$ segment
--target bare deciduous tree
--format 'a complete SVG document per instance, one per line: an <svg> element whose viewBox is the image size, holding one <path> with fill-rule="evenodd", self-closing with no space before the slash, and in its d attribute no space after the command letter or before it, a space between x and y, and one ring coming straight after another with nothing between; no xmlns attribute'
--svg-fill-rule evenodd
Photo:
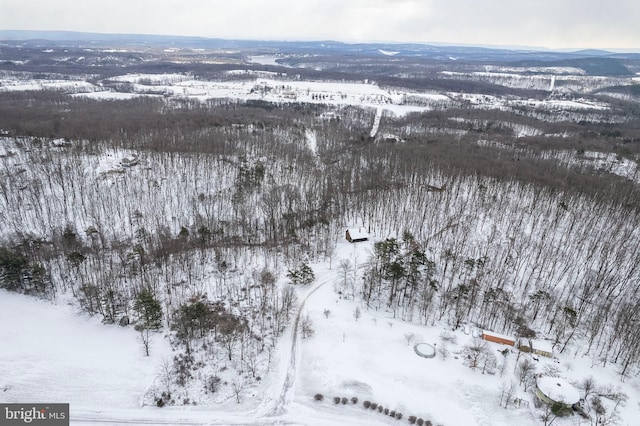
<svg viewBox="0 0 640 426"><path fill-rule="evenodd" d="M518 369L517 376L519 380L519 385L523 386L525 391L534 384L535 380L535 373L536 365L528 358L526 358L518 364Z"/></svg>
<svg viewBox="0 0 640 426"><path fill-rule="evenodd" d="M503 382L500 389L501 392L500 405L504 405L505 410L508 406L510 402L511 404L516 392L516 383L513 381L508 382Z"/></svg>
<svg viewBox="0 0 640 426"><path fill-rule="evenodd" d="M304 339L312 336L315 332L312 321L308 315L306 315L300 319L300 329L302 334L302 338Z"/></svg>
<svg viewBox="0 0 640 426"><path fill-rule="evenodd" d="M410 332L404 334L405 341L407 342L407 346L409 346L414 339L415 338L415 334Z"/></svg>
<svg viewBox="0 0 640 426"><path fill-rule="evenodd" d="M240 376L232 380L231 384L231 388L234 395L238 404L241 402L241 397L246 387L246 383L244 379Z"/></svg>

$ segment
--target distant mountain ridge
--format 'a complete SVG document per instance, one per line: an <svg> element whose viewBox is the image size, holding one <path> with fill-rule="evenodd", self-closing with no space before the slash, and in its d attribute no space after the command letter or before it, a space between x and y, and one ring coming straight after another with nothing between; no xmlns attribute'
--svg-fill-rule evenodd
<svg viewBox="0 0 640 426"><path fill-rule="evenodd" d="M392 51L394 56L415 57L438 60L499 61L563 61L587 58L607 58L640 60L640 53L618 53L604 50L592 49L569 51L505 48L497 47L464 46L441 44L395 43L348 43L337 41L284 41L262 40L241 40L187 36L136 34L115 34L62 31L0 30L0 42L22 43L34 47L42 45L75 46L88 44L84 47L111 47L115 44L126 46L148 46L203 49L246 49L253 50L257 53L309 53L320 54L385 55Z"/></svg>

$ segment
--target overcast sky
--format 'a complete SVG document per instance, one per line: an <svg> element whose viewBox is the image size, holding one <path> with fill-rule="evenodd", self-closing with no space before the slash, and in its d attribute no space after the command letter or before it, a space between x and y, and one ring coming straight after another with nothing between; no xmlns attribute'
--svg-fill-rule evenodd
<svg viewBox="0 0 640 426"><path fill-rule="evenodd" d="M313 40L424 42L435 42L482 45L527 46L554 48L609 48L640 49L640 0L265 0L0 0L0 29L49 30L62 30L111 33L158 34L250 39Z"/></svg>

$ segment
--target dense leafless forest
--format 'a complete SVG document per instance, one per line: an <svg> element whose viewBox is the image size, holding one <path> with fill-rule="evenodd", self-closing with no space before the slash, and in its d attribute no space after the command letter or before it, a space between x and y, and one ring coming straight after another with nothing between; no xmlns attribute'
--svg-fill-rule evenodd
<svg viewBox="0 0 640 426"><path fill-rule="evenodd" d="M450 99L424 111L398 115L384 111L376 135L370 133L376 110L368 107L212 98L204 101L174 96L150 96L111 100L84 98L66 90L0 90L0 286L48 299L71 293L81 309L110 323L137 327L144 345L160 327L170 330L177 355L166 369L166 395L196 380L214 394L221 384L217 374L197 375L203 364L213 364L235 369L250 382L267 373L272 352L294 308L295 294L290 284L309 263L332 262L340 272L336 287L347 297L362 300L368 309L387 310L402 320L431 324L442 321L455 328L466 322L518 336L553 335L558 352L575 350L574 341L587 342L584 354L601 364L615 363L622 379L640 370L640 330L637 322L640 248L640 109L637 85L629 85L626 76L542 76L535 74L477 76L473 63L457 65L450 74L441 74L445 66L435 61L372 70L380 87L447 92ZM126 84L104 80L126 72L191 73L201 79L219 80L238 64L225 65L150 63L129 52L127 69L79 64L62 69L59 63L5 63L0 72L5 81L27 78L90 81L127 91ZM333 247L347 226L363 226L379 239L370 258L357 265L334 262ZM334 70L296 70L299 79L365 79L370 68L347 63ZM543 108L525 104L552 97L607 103L601 109ZM290 68L248 64L246 70L291 73ZM491 107L492 96L505 97L510 105ZM487 97L484 106L465 97L471 93ZM288 67L305 61L300 56L289 60ZM552 77L559 92L546 90ZM157 403L170 402L158 393Z"/></svg>

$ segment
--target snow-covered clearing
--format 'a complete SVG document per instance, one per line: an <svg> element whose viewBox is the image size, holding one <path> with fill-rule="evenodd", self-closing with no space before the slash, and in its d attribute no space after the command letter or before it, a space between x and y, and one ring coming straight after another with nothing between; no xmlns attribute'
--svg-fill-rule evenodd
<svg viewBox="0 0 640 426"><path fill-rule="evenodd" d="M307 146L314 156L316 156L318 147L317 144L317 137L316 133L312 130L310 129L306 129L305 132L305 138L307 145Z"/></svg>
<svg viewBox="0 0 640 426"><path fill-rule="evenodd" d="M378 108L375 115L374 120L371 131L370 132L370 137L375 137L378 132L379 127L382 116L383 109L382 108Z"/></svg>
<svg viewBox="0 0 640 426"><path fill-rule="evenodd" d="M571 67L552 66L524 67L511 67L503 66L487 65L485 68L487 72L504 73L526 73L549 74L580 75L586 75L585 71L579 68Z"/></svg>
<svg viewBox="0 0 640 426"><path fill-rule="evenodd" d="M109 83L128 83L126 94L118 92L116 87L109 90L88 90L84 93L78 93L78 96L85 96L95 99L116 99L142 95L187 98L205 101L212 99L257 100L276 103L290 103L295 102L331 105L340 107L349 105L373 108L380 107L397 115L431 110L435 106L449 100L447 96L430 93L426 94L384 89L375 84L358 82L305 81L297 80L275 80L276 73L232 70L226 73L232 75L248 74L259 76L255 80L203 81L194 79L188 75L174 74L130 74L109 78ZM42 89L36 82L23 82L21 86ZM417 95L419 102L411 102Z"/></svg>
<svg viewBox="0 0 640 426"><path fill-rule="evenodd" d="M277 62L278 56L268 55L255 55L248 58L250 62L262 65L281 66L285 64L280 64Z"/></svg>
<svg viewBox="0 0 640 426"><path fill-rule="evenodd" d="M554 151L547 154L549 158L554 158L569 166L575 166L593 169L613 174L635 182L640 184L640 170L637 159L634 161L624 157L611 153L604 153L591 151L587 151L578 156L574 152L568 151Z"/></svg>
<svg viewBox="0 0 640 426"><path fill-rule="evenodd" d="M68 93L84 93L89 94L100 89L96 86L88 82L75 80L46 80L28 79L24 80L16 79L8 79L4 78L0 80L0 92L29 91L34 91L49 90L60 91Z"/></svg>
<svg viewBox="0 0 640 426"><path fill-rule="evenodd" d="M167 73L163 74L129 74L121 76L113 77L110 80L114 81L136 83L141 84L171 84L191 80L191 77L185 74Z"/></svg>
<svg viewBox="0 0 640 426"><path fill-rule="evenodd" d="M74 94L71 96L79 96L91 99L104 100L127 100L141 97L142 96L149 96L149 95L133 93L114 92L108 91L97 91L99 92L79 93Z"/></svg>
<svg viewBox="0 0 640 426"><path fill-rule="evenodd" d="M160 333L152 338L151 357L145 357L134 329L101 324L98 319L77 314L74 308L60 299L56 305L29 297L0 290L0 342L0 395L0 399L7 402L44 401L69 403L73 406L139 407L144 394L155 378L157 366L162 358L170 355L168 344Z"/></svg>
<svg viewBox="0 0 640 426"><path fill-rule="evenodd" d="M512 105L526 106L537 109L560 110L564 109L577 110L608 110L609 108L608 104L601 102L590 101L585 99L565 100L548 99L546 100L537 100L531 99L529 100L523 100L513 101Z"/></svg>

